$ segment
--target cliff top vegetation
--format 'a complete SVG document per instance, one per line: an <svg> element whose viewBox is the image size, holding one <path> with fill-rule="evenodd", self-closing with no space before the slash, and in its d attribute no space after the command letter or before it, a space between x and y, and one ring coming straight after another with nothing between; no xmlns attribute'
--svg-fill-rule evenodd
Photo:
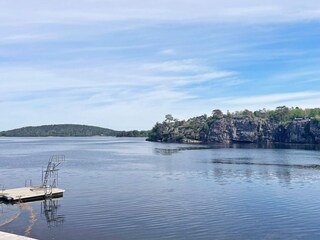
<svg viewBox="0 0 320 240"><path fill-rule="evenodd" d="M192 120L196 118L208 119L208 120L212 119L229 118L227 117L240 118L256 118L267 119L272 121L285 122L292 120L303 119L312 119L320 121L320 108L308 108L304 109L297 107L291 107L291 108L284 106L280 106L273 110L262 109L254 111L251 111L246 109L241 111L229 112L224 113L219 109L214 109L211 116L207 116L206 114L196 117L188 119ZM165 116L165 122L169 122L180 121L174 118L170 113Z"/></svg>
<svg viewBox="0 0 320 240"><path fill-rule="evenodd" d="M209 116L205 114L200 116L194 117L187 120L179 120L175 118L170 114L165 115L165 120L161 123L156 123L149 135L148 140L153 141L176 142L183 142L191 140L193 142L207 142L209 134L216 128L215 123L224 119L224 122L231 122L227 119L240 120L238 121L246 120L244 125L248 125L244 128L251 128L260 121L272 123L273 125L286 127L290 122L299 121L307 121L320 122L320 108L312 108L304 109L297 107L293 108L289 108L285 106L280 106L273 110L268 110L264 109L252 111L246 109L242 111L228 112L224 113L218 109L214 109L211 115ZM220 131L220 135L226 134L224 131ZM241 131L244 132L243 128Z"/></svg>

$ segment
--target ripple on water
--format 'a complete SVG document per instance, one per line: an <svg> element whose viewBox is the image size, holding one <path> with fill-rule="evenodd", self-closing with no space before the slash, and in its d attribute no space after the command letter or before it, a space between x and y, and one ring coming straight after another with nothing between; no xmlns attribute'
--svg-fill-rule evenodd
<svg viewBox="0 0 320 240"><path fill-rule="evenodd" d="M13 141L14 146L7 147L8 143L3 144L0 159L7 167L0 170L0 183L3 184L10 176L15 175L16 179L10 179L10 184L20 186L31 172L34 176L41 167L33 165L41 161L42 156L49 154L56 148L67 155L67 161L61 169L61 186L66 189L65 197L59 201L60 207L59 211L65 218L62 228L51 228L48 232L46 218L39 217L32 227L31 235L43 239L199 239L319 239L318 219L320 219L320 207L316 200L319 196L320 189L319 152L290 149L205 148L193 146L163 144L124 139L84 138L75 138L32 141ZM11 231L20 231L19 227L26 228L28 223L21 222L17 225L7 223L6 227ZM9 158L19 147L19 154L28 156L24 157ZM8 206L8 218L17 213ZM39 206L35 202L34 209L40 215Z"/></svg>

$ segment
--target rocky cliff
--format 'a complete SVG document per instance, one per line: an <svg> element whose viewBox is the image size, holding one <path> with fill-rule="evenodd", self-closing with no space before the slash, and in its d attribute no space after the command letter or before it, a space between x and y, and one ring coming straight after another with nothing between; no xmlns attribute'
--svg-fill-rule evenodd
<svg viewBox="0 0 320 240"><path fill-rule="evenodd" d="M284 122L275 121L273 120L254 117L223 117L214 119L201 116L184 121L180 121L176 120L172 121L165 121L162 123L157 123L152 130L148 140L152 141L169 142L194 143L204 143L208 144L213 143L231 143L235 142L250 143L265 143L269 142L294 143L303 143L320 144L320 122L312 119L296 119Z"/></svg>

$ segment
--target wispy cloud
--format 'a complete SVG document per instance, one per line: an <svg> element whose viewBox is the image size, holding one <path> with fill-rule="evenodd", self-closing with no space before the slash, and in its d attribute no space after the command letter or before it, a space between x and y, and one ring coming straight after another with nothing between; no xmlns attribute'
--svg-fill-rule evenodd
<svg viewBox="0 0 320 240"><path fill-rule="evenodd" d="M133 49L141 49L149 47L151 45L131 45L129 46L125 46L107 47L87 47L75 48L67 50L62 51L61 53L77 53L94 52L104 52L121 51Z"/></svg>
<svg viewBox="0 0 320 240"><path fill-rule="evenodd" d="M48 34L23 34L19 35L15 35L3 36L0 40L0 44L14 44L19 43L34 42L45 41L56 38L56 36Z"/></svg>
<svg viewBox="0 0 320 240"><path fill-rule="evenodd" d="M153 120L148 124L148 128L172 107L183 105L188 102L201 98L201 94L194 92L188 87L181 87L203 82L214 81L235 75L231 72L213 70L209 67L192 60L178 60L170 62L136 63L126 63L111 65L89 66L75 69L22 67L18 68L0 68L0 73L3 84L0 85L0 108L5 109L12 108L11 117L23 108L41 114L46 111L57 111L58 108L69 109L69 113L79 116L76 111L86 112L92 109L100 116L107 109L112 108L114 112L118 112L118 116L108 117L115 120L109 127L119 128L116 123L115 117L125 114L114 110L126 108L126 112L133 106L155 112L154 106L158 106L157 114L147 113L152 115ZM92 115L82 119L91 119L90 122L95 122L98 116ZM145 122L139 124L133 123L140 128L144 128ZM130 126L130 118L122 122ZM53 119L64 118L60 116Z"/></svg>
<svg viewBox="0 0 320 240"><path fill-rule="evenodd" d="M286 0L282 1L271 0L254 2L246 0L230 1L206 0L197 0L199 1L187 0L156 1L132 0L104 1L98 0L93 1L88 0L61 2L56 1L50 2L44 2L39 0L27 1L20 0L16 1L3 0L0 7L3 11L1 15L1 19L9 20L5 23L65 23L79 23L132 20L176 21L197 21L236 22L240 21L245 22L273 22L286 21L309 20L319 19L320 15L320 6L319 1L311 0L307 2L302 2L297 0L291 1Z"/></svg>
<svg viewBox="0 0 320 240"><path fill-rule="evenodd" d="M271 103L280 103L287 102L293 100L297 101L308 99L315 99L320 98L320 91L318 92L301 92L281 93L264 95L260 95L245 97L240 97L236 98L226 99L224 101L225 104L233 104L245 106L249 106L252 104L263 104L267 105Z"/></svg>
<svg viewBox="0 0 320 240"><path fill-rule="evenodd" d="M15 1L3 0L0 5L0 111L6 113L0 120L0 126L4 129L27 125L75 122L99 125L118 129L149 128L167 113L183 118L210 112L214 108L237 110L245 108L270 108L280 105L310 107L318 104L320 88L319 84L319 47L320 1L279 1L271 0L263 1L173 0L169 1L123 0L114 1L92 0L47 1L35 0L27 1L19 0Z"/></svg>
<svg viewBox="0 0 320 240"><path fill-rule="evenodd" d="M284 73L278 74L272 77L275 81L291 81L295 80L300 79L304 81L308 81L309 78L318 78L320 81L320 70L308 69L302 69L298 71L297 70Z"/></svg>
<svg viewBox="0 0 320 240"><path fill-rule="evenodd" d="M4 93L16 92L20 93L24 91L45 91L69 89L82 89L84 88L96 90L104 90L112 92L127 91L132 89L130 95L137 94L141 91L148 91L151 89L168 88L168 86L173 89L176 87L191 84L199 83L221 79L234 76L234 72L214 70L207 66L196 63L192 60L176 60L178 61L150 63L140 63L128 62L120 64L93 66L82 67L67 69L61 68L7 67L0 67L1 78L3 82L0 86L0 92ZM123 96L117 100L121 100Z"/></svg>
<svg viewBox="0 0 320 240"><path fill-rule="evenodd" d="M212 109L218 108L226 112L227 110L231 111L235 111L247 109L252 110L256 110L265 108L270 109L275 109L276 107L285 105L289 107L297 107L308 108L319 107L318 100L320 97L320 91L302 91L298 92L288 92L282 93L282 92L271 94L266 94L250 96L241 96L235 97L231 96L227 97L226 96L209 99L198 99L196 100L198 108L198 114L205 113L210 113Z"/></svg>
<svg viewBox="0 0 320 240"><path fill-rule="evenodd" d="M177 52L173 49L167 48L168 49L164 49L160 51L159 50L159 54L164 55L173 55Z"/></svg>
<svg viewBox="0 0 320 240"><path fill-rule="evenodd" d="M208 68L198 64L193 60L186 59L188 60L172 61L168 61L157 63L148 63L143 65L142 68L145 70L149 70L161 72L181 72L185 73L192 72L199 72L208 71Z"/></svg>

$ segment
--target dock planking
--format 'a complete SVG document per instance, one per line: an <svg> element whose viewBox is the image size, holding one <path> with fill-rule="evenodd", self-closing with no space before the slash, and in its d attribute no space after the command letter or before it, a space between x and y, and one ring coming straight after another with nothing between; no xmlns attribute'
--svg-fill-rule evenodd
<svg viewBox="0 0 320 240"><path fill-rule="evenodd" d="M50 194L46 193L46 188L42 187L21 187L23 188L6 189L1 192L0 190L0 199L2 199L9 202L25 202L37 200L42 199L49 197L51 198L62 197L65 190L58 188L54 188L50 189Z"/></svg>
<svg viewBox="0 0 320 240"><path fill-rule="evenodd" d="M50 198L55 198L62 197L65 190L61 189L57 187L58 179L58 166L65 161L65 155L53 155L49 160L47 167L42 172L42 185L35 187L33 186L10 189L3 189L0 192L0 200L14 203L19 202L25 202L38 200ZM31 186L31 180L30 183Z"/></svg>

